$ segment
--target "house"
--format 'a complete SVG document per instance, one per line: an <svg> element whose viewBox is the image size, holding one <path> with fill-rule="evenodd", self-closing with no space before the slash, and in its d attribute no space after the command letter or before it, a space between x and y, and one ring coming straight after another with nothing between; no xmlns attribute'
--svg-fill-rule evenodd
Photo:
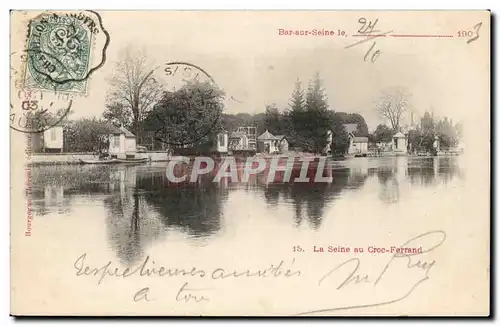
<svg viewBox="0 0 500 326"><path fill-rule="evenodd" d="M229 149L234 150L245 150L249 148L249 139L248 134L242 131L237 131L232 133L229 136Z"/></svg>
<svg viewBox="0 0 500 326"><path fill-rule="evenodd" d="M62 152L63 150L63 127L61 126L54 126L44 132L43 137L43 151L46 152Z"/></svg>
<svg viewBox="0 0 500 326"><path fill-rule="evenodd" d="M276 136L272 134L267 130L257 138L258 142L258 147L259 151L271 154L276 153L283 153L288 151L288 141L284 135L278 135Z"/></svg>
<svg viewBox="0 0 500 326"><path fill-rule="evenodd" d="M354 136L351 132L349 135L349 143L348 154L353 154L351 155L360 154L367 154L368 152L368 137L360 137Z"/></svg>
<svg viewBox="0 0 500 326"><path fill-rule="evenodd" d="M364 154L368 153L368 137L360 137L355 135L358 125L355 123L350 123L348 124L343 124L343 126L348 135L349 139L349 145L348 149L347 154L351 155L360 154ZM328 145L331 145L332 139L332 135L331 131L328 135Z"/></svg>
<svg viewBox="0 0 500 326"><path fill-rule="evenodd" d="M289 144L288 140L285 135L276 135L275 137L277 141L278 151L280 153L286 153L288 152Z"/></svg>
<svg viewBox="0 0 500 326"><path fill-rule="evenodd" d="M218 133L216 138L215 151L219 153L228 153L229 147L229 135L227 131L223 131L219 133Z"/></svg>
<svg viewBox="0 0 500 326"><path fill-rule="evenodd" d="M116 128L109 136L109 148L108 152L111 157L124 158L133 158L137 153L136 140L136 136L129 131L123 127Z"/></svg>
<svg viewBox="0 0 500 326"><path fill-rule="evenodd" d="M401 132L397 132L393 137L393 144L392 148L394 152L403 153L407 153L407 137Z"/></svg>
<svg viewBox="0 0 500 326"><path fill-rule="evenodd" d="M348 135L349 139L349 145L348 149L347 154L353 155L358 154L364 154L368 153L368 137L360 137L355 135L358 125L355 123L350 123L348 124L343 124L344 128Z"/></svg>
<svg viewBox="0 0 500 326"><path fill-rule="evenodd" d="M31 150L36 153L44 152L53 153L59 153L63 152L64 142L64 134L62 126L55 126L41 133L34 133L30 135Z"/></svg>

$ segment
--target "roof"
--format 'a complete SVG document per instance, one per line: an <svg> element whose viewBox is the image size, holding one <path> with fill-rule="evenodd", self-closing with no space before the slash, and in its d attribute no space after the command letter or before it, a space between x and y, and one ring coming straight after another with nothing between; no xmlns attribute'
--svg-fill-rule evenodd
<svg viewBox="0 0 500 326"><path fill-rule="evenodd" d="M344 127L347 133L354 133L357 129L357 124L355 123L353 124L343 124Z"/></svg>
<svg viewBox="0 0 500 326"><path fill-rule="evenodd" d="M259 139L257 140L276 140L276 137L273 135L267 130L257 138Z"/></svg>
<svg viewBox="0 0 500 326"><path fill-rule="evenodd" d="M230 138L240 138L248 135L244 132L233 132L232 134L231 132Z"/></svg>
<svg viewBox="0 0 500 326"><path fill-rule="evenodd" d="M124 127L114 127L113 125L112 130L113 130L112 133L115 134L125 134L125 137L129 137L129 138L133 137L137 137L134 134Z"/></svg>
<svg viewBox="0 0 500 326"><path fill-rule="evenodd" d="M397 138L405 138L405 135L400 132L397 133L392 137Z"/></svg>
<svg viewBox="0 0 500 326"><path fill-rule="evenodd" d="M284 135L275 135L275 139L277 140L281 140L287 137Z"/></svg>
<svg viewBox="0 0 500 326"><path fill-rule="evenodd" d="M354 137L353 140L353 142L357 143L368 142L368 137Z"/></svg>

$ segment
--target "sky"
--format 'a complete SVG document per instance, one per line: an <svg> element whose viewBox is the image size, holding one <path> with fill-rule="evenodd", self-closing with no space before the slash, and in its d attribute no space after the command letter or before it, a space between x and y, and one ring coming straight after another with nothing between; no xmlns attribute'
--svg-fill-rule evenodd
<svg viewBox="0 0 500 326"><path fill-rule="evenodd" d="M383 121L375 110L375 105L383 90L393 87L404 87L411 95L410 103L418 117L428 110L433 110L436 116L449 116L455 121L466 119L469 111L477 102L467 94L467 89L484 82L484 71L478 71L476 63L468 66L467 61L476 60L483 53L457 38L443 39L381 37L347 48L361 38L351 37L362 25L357 21L362 17L373 21L378 18L376 28L380 33L389 32L403 34L421 33L454 34L457 28L465 24L460 12L441 14L390 12L379 13L345 12L197 12L125 11L121 12L101 11L103 24L111 37L105 65L93 74L88 84L87 94L74 100L74 117L100 116L105 108L105 99L110 86L108 80L124 48L129 47L146 50L152 67L159 67L154 74L162 74L165 63L176 61L188 62L203 68L226 93L228 98L232 97L238 101L229 100L225 102L225 113L263 113L267 104L275 104L281 109L287 108L296 79L302 80L304 86L319 71L331 110L363 114L371 131ZM279 35L279 29L342 30L348 36L291 36ZM375 62L365 61L364 56L373 45L372 52L380 51ZM489 61L484 66L489 69Z"/></svg>

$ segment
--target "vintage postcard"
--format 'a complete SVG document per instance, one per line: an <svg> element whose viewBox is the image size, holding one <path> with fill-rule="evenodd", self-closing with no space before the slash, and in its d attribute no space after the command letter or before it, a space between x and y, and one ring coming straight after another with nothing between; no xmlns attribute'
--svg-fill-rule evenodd
<svg viewBox="0 0 500 326"><path fill-rule="evenodd" d="M12 315L145 316L489 316L490 308L490 11L32 11L12 10L10 22L11 246L11 311Z"/></svg>

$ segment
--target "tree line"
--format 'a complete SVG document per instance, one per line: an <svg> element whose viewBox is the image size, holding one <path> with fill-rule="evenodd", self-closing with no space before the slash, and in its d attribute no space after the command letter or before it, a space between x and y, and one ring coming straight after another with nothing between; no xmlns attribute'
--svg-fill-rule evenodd
<svg viewBox="0 0 500 326"><path fill-rule="evenodd" d="M116 62L114 73L109 79L109 89L106 99L106 108L101 117L72 120L67 117L62 122L65 131L64 152L86 152L106 149L109 145L107 135L115 130L117 126L123 126L136 135L138 145L146 145L151 151L189 144L210 147L215 139L215 135L222 130L231 132L242 126L255 126L259 135L266 130L276 135L285 135L291 147L305 152L322 153L329 151L334 154L345 154L349 147L349 137L343 124L356 124L355 136L368 137L370 143L390 142L395 133L402 130L402 118L411 111L410 94L402 88L390 89L383 92L381 97L375 105L375 109L382 118L389 122L390 126L381 124L370 134L365 120L361 114L336 111L330 107L322 81L318 71L307 83L306 88L298 78L291 93L288 106L279 108L274 104L266 105L264 113L250 114L246 113L230 114L223 114L225 93L215 85L208 82L188 81L179 89L167 91L153 76L153 70L144 53L127 49L120 61ZM410 151L431 151L435 137L439 139L442 147L452 147L457 145L461 134L461 125L455 124L448 118L437 120L430 114L426 112L417 128L408 132L408 145ZM330 133L331 135L331 148L326 148Z"/></svg>

